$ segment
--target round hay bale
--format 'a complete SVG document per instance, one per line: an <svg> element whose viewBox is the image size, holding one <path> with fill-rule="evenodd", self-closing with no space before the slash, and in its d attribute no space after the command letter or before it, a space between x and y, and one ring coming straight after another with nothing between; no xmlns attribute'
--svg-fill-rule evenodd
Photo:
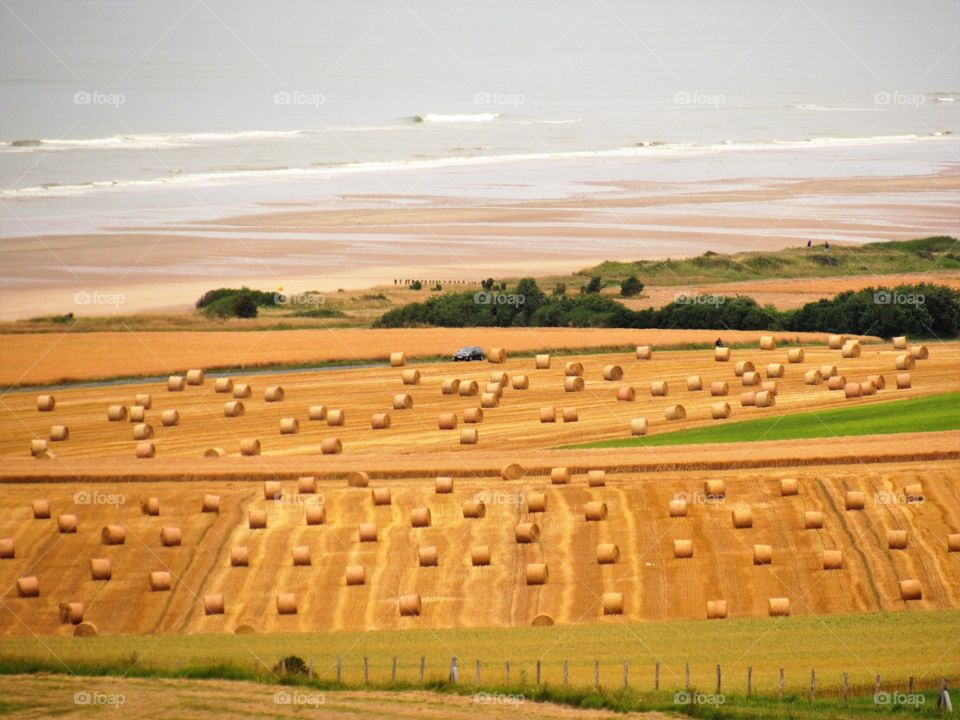
<svg viewBox="0 0 960 720"><path fill-rule="evenodd" d="M703 383L701 375L692 375L687 377L686 382L688 392L689 391L698 391L702 390Z"/></svg>
<svg viewBox="0 0 960 720"><path fill-rule="evenodd" d="M843 358L859 358L861 355L861 348L858 342L847 342L841 349L841 354Z"/></svg>
<svg viewBox="0 0 960 720"><path fill-rule="evenodd" d="M321 439L321 452L323 455L342 454L342 444L339 438L335 437L328 438Z"/></svg>
<svg viewBox="0 0 960 720"><path fill-rule="evenodd" d="M450 476L441 476L436 478L435 491L438 494L449 494L454 492L454 478Z"/></svg>
<svg viewBox="0 0 960 720"><path fill-rule="evenodd" d="M872 396L876 394L877 390L876 385L869 380L861 384L861 391L863 396Z"/></svg>
<svg viewBox="0 0 960 720"><path fill-rule="evenodd" d="M398 606L400 616L419 616L422 611L422 602L419 594L408 594L399 596Z"/></svg>
<svg viewBox="0 0 960 720"><path fill-rule="evenodd" d="M784 377L784 365L781 363L769 363L766 368L766 376L769 378L780 378Z"/></svg>
<svg viewBox="0 0 960 720"><path fill-rule="evenodd" d="M213 615L223 615L225 610L224 595L219 593L213 594L205 594L203 597L203 604L204 614L208 616Z"/></svg>
<svg viewBox="0 0 960 720"><path fill-rule="evenodd" d="M309 526L324 525L326 522L326 508L324 503L317 503L315 504L310 504L305 506L305 515L306 525Z"/></svg>
<svg viewBox="0 0 960 720"><path fill-rule="evenodd" d="M681 559L688 559L693 557L693 547L691 539L679 539L673 541L673 552L674 558Z"/></svg>
<svg viewBox="0 0 960 720"><path fill-rule="evenodd" d="M634 387L624 386L618 389L617 394L617 400L624 402L634 402L636 396Z"/></svg>
<svg viewBox="0 0 960 720"><path fill-rule="evenodd" d="M747 360L737 361L734 367L734 372L737 377L743 377L747 373L753 373L756 369L753 363Z"/></svg>
<svg viewBox="0 0 960 720"><path fill-rule="evenodd" d="M598 501L590 501L584 504L584 516L586 521L601 521L607 519L608 509L606 503Z"/></svg>
<svg viewBox="0 0 960 720"><path fill-rule="evenodd" d="M915 368L915 359L909 354L902 354L896 357L896 370L911 370Z"/></svg>
<svg viewBox="0 0 960 720"><path fill-rule="evenodd" d="M232 378L226 377L215 378L214 387L215 393L233 393L234 384Z"/></svg>
<svg viewBox="0 0 960 720"><path fill-rule="evenodd" d="M36 402L37 410L41 412L50 412L54 410L55 406L55 397L52 395L46 394L48 395L38 395Z"/></svg>
<svg viewBox="0 0 960 720"><path fill-rule="evenodd" d="M418 558L420 567L434 567L438 566L438 551L436 546L426 546L418 548Z"/></svg>
<svg viewBox="0 0 960 720"><path fill-rule="evenodd" d="M547 614L542 613L535 616L531 622L531 627L547 627L554 626L555 622L551 616Z"/></svg>
<svg viewBox="0 0 960 720"><path fill-rule="evenodd" d="M538 523L528 522L522 522L517 524L515 531L515 539L518 544L529 544L538 542L540 537L540 529Z"/></svg>
<svg viewBox="0 0 960 720"><path fill-rule="evenodd" d="M847 491L845 494L845 509L849 511L859 510L863 510L865 506L865 496L863 492L857 491Z"/></svg>
<svg viewBox="0 0 960 720"><path fill-rule="evenodd" d="M797 478L792 477L780 478L780 493L782 497L795 496L799 494L799 482Z"/></svg>
<svg viewBox="0 0 960 720"><path fill-rule="evenodd" d="M839 374L835 365L820 365L820 372L823 379L826 380Z"/></svg>
<svg viewBox="0 0 960 720"><path fill-rule="evenodd" d="M481 397L481 407L487 409L495 408L499 407L499 396L494 393L483 393Z"/></svg>
<svg viewBox="0 0 960 720"><path fill-rule="evenodd" d="M475 546L471 548L471 564L476 567L483 567L491 565L491 552L489 546L482 545L484 546Z"/></svg>
<svg viewBox="0 0 960 720"><path fill-rule="evenodd" d="M949 533L947 539L947 546L948 552L960 552L960 533Z"/></svg>
<svg viewBox="0 0 960 720"><path fill-rule="evenodd" d="M789 363L794 364L803 363L805 358L805 351L801 348L793 348L788 350L787 359Z"/></svg>
<svg viewBox="0 0 960 720"><path fill-rule="evenodd" d="M503 386L498 383L492 382L486 384L485 388L484 393L494 395L499 399L503 396Z"/></svg>
<svg viewBox="0 0 960 720"><path fill-rule="evenodd" d="M122 405L112 405L107 408L107 419L111 422L121 422L127 419L127 408Z"/></svg>
<svg viewBox="0 0 960 720"><path fill-rule="evenodd" d="M652 356L652 346L637 346L635 350L635 359L640 360L650 360Z"/></svg>
<svg viewBox="0 0 960 720"><path fill-rule="evenodd" d="M838 550L824 550L822 554L822 566L823 570L838 570L843 568L843 560L842 551Z"/></svg>
<svg viewBox="0 0 960 720"><path fill-rule="evenodd" d="M375 523L361 523L359 526L359 540L361 543L368 542L377 542L377 527Z"/></svg>
<svg viewBox="0 0 960 720"><path fill-rule="evenodd" d="M896 385L897 389L907 389L911 388L912 382L910 373L899 373L896 377Z"/></svg>
<svg viewBox="0 0 960 720"><path fill-rule="evenodd" d="M907 349L907 343L908 341L906 336L897 336L892 339L892 348L897 349L903 350Z"/></svg>
<svg viewBox="0 0 960 720"><path fill-rule="evenodd" d="M136 440L146 440L152 438L154 435L154 431L152 426L145 423L134 425L133 432L133 438Z"/></svg>
<svg viewBox="0 0 960 720"><path fill-rule="evenodd" d="M733 527L736 529L745 529L752 528L753 522L752 510L747 506L740 506L733 509L731 513Z"/></svg>
<svg viewBox="0 0 960 720"><path fill-rule="evenodd" d="M918 483L904 485L904 494L908 503L917 502L924 502L924 496L922 484Z"/></svg>
<svg viewBox="0 0 960 720"><path fill-rule="evenodd" d="M405 353L401 352L392 352L390 355L390 367L403 367L406 362Z"/></svg>
<svg viewBox="0 0 960 720"><path fill-rule="evenodd" d="M186 382L184 376L173 375L168 378L167 385L167 390L171 392L182 391L184 390Z"/></svg>
<svg viewBox="0 0 960 720"><path fill-rule="evenodd" d="M526 583L528 586L543 585L547 583L549 574L547 565L544 563L531 563L526 566Z"/></svg>
<svg viewBox="0 0 960 720"><path fill-rule="evenodd" d="M281 499L282 495L282 484L278 481L267 480L269 481L264 481L263 486L264 500L277 501Z"/></svg>
<svg viewBox="0 0 960 720"><path fill-rule="evenodd" d="M764 544L755 544L753 551L753 563L755 566L772 565L772 546Z"/></svg>
<svg viewBox="0 0 960 720"><path fill-rule="evenodd" d="M374 506L384 506L391 505L392 497L390 488L382 487L371 488L371 496Z"/></svg>
<svg viewBox="0 0 960 720"><path fill-rule="evenodd" d="M80 602L61 602L59 605L59 620L61 624L68 624L77 625L82 622L85 608L84 603Z"/></svg>
<svg viewBox="0 0 960 720"><path fill-rule="evenodd" d="M309 546L302 545L292 547L291 553L292 555L292 564L296 567L311 566L311 559Z"/></svg>
<svg viewBox="0 0 960 720"><path fill-rule="evenodd" d="M316 494L317 482L315 476L299 476L297 482L297 493L303 495L312 494Z"/></svg>
<svg viewBox="0 0 960 720"><path fill-rule="evenodd" d="M765 335L760 337L760 349L767 351L776 350L776 342L774 336Z"/></svg>
<svg viewBox="0 0 960 720"><path fill-rule="evenodd" d="M159 516L160 512L160 505L158 497L148 497L146 498L142 498L140 502L140 508L143 515L150 516Z"/></svg>
<svg viewBox="0 0 960 720"><path fill-rule="evenodd" d="M244 415L245 409L243 402L238 400L233 400L224 404L224 413L225 417L240 417Z"/></svg>
<svg viewBox="0 0 960 720"><path fill-rule="evenodd" d="M490 376L489 383L493 383L501 386L505 388L509 381L509 377L506 372L498 371L493 371Z"/></svg>
<svg viewBox="0 0 960 720"><path fill-rule="evenodd" d="M823 377L821 370L815 369L805 371L804 378L805 385L818 385L822 383Z"/></svg>
<svg viewBox="0 0 960 720"><path fill-rule="evenodd" d="M256 634L256 630L254 626L250 624L240 624L234 629L234 634L239 635Z"/></svg>
<svg viewBox="0 0 960 720"><path fill-rule="evenodd" d="M640 418L635 418L631 420L630 425L631 435L636 436L644 436L647 432L647 419L642 417Z"/></svg>
<svg viewBox="0 0 960 720"><path fill-rule="evenodd" d="M220 496L211 494L204 494L202 501L201 513L219 513L219 511L221 500Z"/></svg>
<svg viewBox="0 0 960 720"><path fill-rule="evenodd" d="M622 379L623 375L623 371L621 367L617 365L609 365L604 367L602 372L604 381L618 381Z"/></svg>
<svg viewBox="0 0 960 720"><path fill-rule="evenodd" d="M504 348L495 347L488 350L487 357L488 362L498 364L506 362L507 354Z"/></svg>
<svg viewBox="0 0 960 720"><path fill-rule="evenodd" d="M32 502L32 511L34 519L49 519L51 516L51 512L49 500L45 499L38 499L33 501Z"/></svg>
<svg viewBox="0 0 960 720"><path fill-rule="evenodd" d="M535 369L549 369L551 362L551 356L548 354L537 354L535 357Z"/></svg>
<svg viewBox="0 0 960 720"><path fill-rule="evenodd" d="M460 384L460 380L457 378L448 378L443 381L441 388L442 395L453 395L458 393Z"/></svg>
<svg viewBox="0 0 960 720"><path fill-rule="evenodd" d="M511 382L511 387L515 390L527 390L529 387L529 378L526 374L512 375Z"/></svg>
<svg viewBox="0 0 960 720"><path fill-rule="evenodd" d="M562 418L564 423L578 422L579 418L578 413L578 409L575 407L563 407L562 410Z"/></svg>
<svg viewBox="0 0 960 720"><path fill-rule="evenodd" d="M756 393L755 402L756 407L765 408L774 406L776 397L775 392L767 390L763 390Z"/></svg>
<svg viewBox="0 0 960 720"><path fill-rule="evenodd" d="M613 543L602 543L597 545L596 554L598 564L615 564L619 561L620 553L618 545Z"/></svg>
<svg viewBox="0 0 960 720"><path fill-rule="evenodd" d="M438 417L438 428L441 430L455 430L457 426L457 417L455 413L441 413Z"/></svg>
<svg viewBox="0 0 960 720"><path fill-rule="evenodd" d="M6 537L4 538L0 538L0 559L14 559L16 556L14 539L10 537Z"/></svg>
<svg viewBox="0 0 960 720"><path fill-rule="evenodd" d="M624 597L622 593L612 592L607 592L602 595L602 606L604 615L622 615L624 610Z"/></svg>
<svg viewBox="0 0 960 720"><path fill-rule="evenodd" d="M711 418L715 420L720 419L725 419L730 416L731 410L729 403L721 401L711 405Z"/></svg>
<svg viewBox="0 0 960 720"><path fill-rule="evenodd" d="M713 381L710 385L711 396L727 396L729 392L729 386L727 382L719 381Z"/></svg>
<svg viewBox="0 0 960 720"><path fill-rule="evenodd" d="M369 478L367 473L362 471L353 471L347 474L348 487L366 488L369 484Z"/></svg>
<svg viewBox="0 0 960 720"><path fill-rule="evenodd" d="M162 547L173 547L180 546L182 541L182 534L180 528L174 527L165 527L161 529L160 538Z"/></svg>
<svg viewBox="0 0 960 720"><path fill-rule="evenodd" d="M69 439L69 430L68 426L62 425L53 425L50 429L50 440L54 442L65 441Z"/></svg>
<svg viewBox="0 0 960 720"><path fill-rule="evenodd" d="M418 385L421 379L421 375L418 369L410 368L411 369L404 370L401 376L403 385Z"/></svg>
<svg viewBox="0 0 960 720"><path fill-rule="evenodd" d="M249 567L250 553L248 547L242 546L235 546L231 548L230 561L230 565L233 567Z"/></svg>
<svg viewBox="0 0 960 720"><path fill-rule="evenodd" d="M474 380L467 381L459 381L456 393L449 393L454 394L458 393L462 397L472 397L479 394L479 383Z"/></svg>
<svg viewBox="0 0 960 720"><path fill-rule="evenodd" d="M730 357L730 349L725 347L715 347L714 358L716 362L725 362L729 361Z"/></svg>
<svg viewBox="0 0 960 720"><path fill-rule="evenodd" d="M299 423L297 418L281 418L280 423L280 435L298 434L299 430Z"/></svg>
<svg viewBox="0 0 960 720"><path fill-rule="evenodd" d="M74 637L83 638L95 637L99 634L96 625L90 622L84 621L75 626L74 633L73 632Z"/></svg>
<svg viewBox="0 0 960 720"><path fill-rule="evenodd" d="M252 386L249 384L239 384L239 383L234 386L232 395L236 399L246 399L252 397Z"/></svg>
<svg viewBox="0 0 960 720"><path fill-rule="evenodd" d="M471 424L477 424L482 422L484 417L483 408L478 407L464 409L463 418L464 423Z"/></svg>
<svg viewBox="0 0 960 720"><path fill-rule="evenodd" d="M823 525L823 513L819 511L804 511L804 529L822 529Z"/></svg>
<svg viewBox="0 0 960 720"><path fill-rule="evenodd" d="M784 617L789 616L790 610L789 598L769 598L768 603L768 614L772 617Z"/></svg>
<svg viewBox="0 0 960 720"><path fill-rule="evenodd" d="M200 369L190 369L186 374L186 385L196 386L203 385L205 377L204 370Z"/></svg>
<svg viewBox="0 0 960 720"><path fill-rule="evenodd" d="M688 502L684 499L676 498L669 501L669 516L672 518L678 518L687 517L688 513Z"/></svg>
<svg viewBox="0 0 960 720"><path fill-rule="evenodd" d="M476 428L467 428L461 430L460 437L460 445L474 445L478 443L478 432Z"/></svg>
<svg viewBox="0 0 960 720"><path fill-rule="evenodd" d="M90 569L91 579L95 581L108 581L112 579L112 561L108 558L92 558L90 561Z"/></svg>
<svg viewBox="0 0 960 720"><path fill-rule="evenodd" d="M530 492L527 496L527 513L542 513L546 512L547 506L547 497L545 493L541 492Z"/></svg>
<svg viewBox="0 0 960 720"><path fill-rule="evenodd" d="M712 479L704 482L704 494L707 500L716 500L725 498L725 481L720 479Z"/></svg>
<svg viewBox="0 0 960 720"><path fill-rule="evenodd" d="M927 347L923 345L919 345L915 346L911 346L909 350L910 354L914 360L925 360L929 358L929 352Z"/></svg>
<svg viewBox="0 0 960 720"><path fill-rule="evenodd" d="M58 531L62 534L74 534L77 532L78 522L78 517L74 514L62 514L57 517Z"/></svg>
<svg viewBox="0 0 960 720"><path fill-rule="evenodd" d="M145 420L146 409L143 405L135 404L130 407L128 415L129 422L134 423L139 423Z"/></svg>
<svg viewBox="0 0 960 720"><path fill-rule="evenodd" d="M248 526L250 530L266 529L268 517L265 509L250 509L248 515Z"/></svg>
<svg viewBox="0 0 960 720"><path fill-rule="evenodd" d="M566 377L564 383L564 392L582 392L585 388L585 383L582 377L574 376Z"/></svg>
<svg viewBox="0 0 960 720"><path fill-rule="evenodd" d="M907 532L904 530L898 530L895 529L887 531L887 537L888 549L895 550L903 550L907 548L908 542Z"/></svg>
<svg viewBox="0 0 960 720"><path fill-rule="evenodd" d="M418 528L430 527L432 522L430 507L420 506L412 509L410 514L411 522L411 527Z"/></svg>
<svg viewBox="0 0 960 720"><path fill-rule="evenodd" d="M264 397L266 402L280 402L284 400L285 396L285 392L283 386L270 386L266 388Z"/></svg>
<svg viewBox="0 0 960 720"><path fill-rule="evenodd" d="M245 438L240 440L240 452L242 456L258 456L261 452L261 445L259 440L255 438Z"/></svg>
<svg viewBox="0 0 960 720"><path fill-rule="evenodd" d="M45 439L33 439L31 442L31 455L35 457L41 456L48 451L48 441Z"/></svg>
<svg viewBox="0 0 960 720"><path fill-rule="evenodd" d="M841 349L845 343L846 339L844 335L830 335L828 339L828 347L834 350Z"/></svg>
<svg viewBox="0 0 960 720"><path fill-rule="evenodd" d="M362 565L347 565L345 573L345 584L348 586L363 586L365 583L365 567Z"/></svg>
<svg viewBox="0 0 960 720"><path fill-rule="evenodd" d="M175 409L164 410L161 416L162 426L168 427L177 426L180 421L180 413Z"/></svg>
<svg viewBox="0 0 960 720"><path fill-rule="evenodd" d="M742 386L754 386L759 385L761 381L761 377L759 373L751 371L744 373L741 379L742 381Z"/></svg>
<svg viewBox="0 0 960 720"><path fill-rule="evenodd" d="M583 367L582 363L574 361L567 361L564 366L564 375L567 377L581 377L583 374Z"/></svg>
<svg viewBox="0 0 960 720"><path fill-rule="evenodd" d="M742 407L752 407L756 406L756 399L757 393L753 391L741 393L740 399Z"/></svg>
<svg viewBox="0 0 960 720"><path fill-rule="evenodd" d="M38 578L34 576L19 577L16 583L18 597L25 598L39 597L40 593L40 587Z"/></svg>
<svg viewBox="0 0 960 720"><path fill-rule="evenodd" d="M707 602L707 619L726 619L728 612L727 600L712 600Z"/></svg>
<svg viewBox="0 0 960 720"><path fill-rule="evenodd" d="M166 592L170 591L172 583L171 573L166 571L152 571L149 576L149 584L151 592Z"/></svg>
<svg viewBox="0 0 960 720"><path fill-rule="evenodd" d="M500 471L500 477L504 480L513 481L522 478L525 473L525 469L518 463L510 463L503 466Z"/></svg>
<svg viewBox="0 0 960 720"><path fill-rule="evenodd" d="M588 483L589 487L601 487L605 486L605 471L601 469L588 470Z"/></svg>
<svg viewBox="0 0 960 720"><path fill-rule="evenodd" d="M402 393L398 394L395 394L393 398L393 410L407 410L413 408L413 399L411 395L407 393Z"/></svg>
<svg viewBox="0 0 960 720"><path fill-rule="evenodd" d="M102 544L112 546L125 544L126 532L125 527L111 524L103 527L101 531L101 540Z"/></svg>
<svg viewBox="0 0 960 720"><path fill-rule="evenodd" d="M668 385L666 381L659 380L651 382L650 387L650 392L651 396L660 397L664 397L668 395Z"/></svg>
<svg viewBox="0 0 960 720"><path fill-rule="evenodd" d="M555 485L569 484L571 477L571 473L568 467L555 467L551 469L551 483Z"/></svg>
<svg viewBox="0 0 960 720"><path fill-rule="evenodd" d="M920 582L916 579L908 579L899 582L901 599L905 601L918 600L922 600L922 590Z"/></svg>
<svg viewBox="0 0 960 720"><path fill-rule="evenodd" d="M670 421L677 420L681 420L686 418L686 412L684 406L678 404L676 405L668 406L665 410L665 419Z"/></svg>
<svg viewBox="0 0 960 720"><path fill-rule="evenodd" d="M844 385L844 392L845 398L855 398L863 396L863 386L859 383L849 382Z"/></svg>
<svg viewBox="0 0 960 720"><path fill-rule="evenodd" d="M827 382L828 386L828 390L835 391L844 390L846 386L846 380L844 376L836 375L830 377Z"/></svg>
<svg viewBox="0 0 960 720"><path fill-rule="evenodd" d="M297 601L297 597L295 593L282 593L277 595L276 600L276 607L279 615L296 615L298 610Z"/></svg>
<svg viewBox="0 0 960 720"><path fill-rule="evenodd" d="M552 406L540 406L540 423L555 423L557 416L557 408Z"/></svg>

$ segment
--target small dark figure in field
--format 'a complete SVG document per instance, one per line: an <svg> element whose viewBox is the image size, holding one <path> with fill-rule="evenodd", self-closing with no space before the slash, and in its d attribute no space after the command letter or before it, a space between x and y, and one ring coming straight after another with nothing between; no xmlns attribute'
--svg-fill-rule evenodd
<svg viewBox="0 0 960 720"><path fill-rule="evenodd" d="M719 347L717 348L723 347L723 343L721 339L720 338L716 338L718 339L715 342L715 347Z"/></svg>

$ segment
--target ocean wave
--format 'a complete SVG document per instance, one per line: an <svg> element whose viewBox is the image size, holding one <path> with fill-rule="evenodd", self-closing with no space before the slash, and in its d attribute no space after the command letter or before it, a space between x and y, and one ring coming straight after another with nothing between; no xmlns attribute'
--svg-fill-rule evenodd
<svg viewBox="0 0 960 720"><path fill-rule="evenodd" d="M839 107L823 106L815 104L799 104L791 106L794 109L822 112L883 112L883 108L875 107Z"/></svg>
<svg viewBox="0 0 960 720"><path fill-rule="evenodd" d="M501 117L499 113L488 113L460 114L442 114L430 113L414 116L413 121L420 123L444 123L448 124L461 123L483 123L496 121Z"/></svg>

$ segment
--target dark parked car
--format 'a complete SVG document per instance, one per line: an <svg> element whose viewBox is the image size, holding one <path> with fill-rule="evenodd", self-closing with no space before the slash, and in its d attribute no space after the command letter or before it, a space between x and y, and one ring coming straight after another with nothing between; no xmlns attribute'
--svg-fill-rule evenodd
<svg viewBox="0 0 960 720"><path fill-rule="evenodd" d="M475 346L466 346L457 351L453 356L453 361L461 361L484 360L485 356L481 347Z"/></svg>

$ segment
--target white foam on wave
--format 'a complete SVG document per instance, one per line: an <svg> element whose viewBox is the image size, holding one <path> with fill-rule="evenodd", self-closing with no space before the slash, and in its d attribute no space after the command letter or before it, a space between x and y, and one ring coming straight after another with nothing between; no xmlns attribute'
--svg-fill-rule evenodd
<svg viewBox="0 0 960 720"><path fill-rule="evenodd" d="M500 114L488 112L469 114L462 113L454 114L445 114L429 113L415 116L414 121L422 123L444 123L448 124L463 123L483 123L496 121L500 118Z"/></svg>
<svg viewBox="0 0 960 720"><path fill-rule="evenodd" d="M820 112L883 112L883 108L877 107L840 107L824 106L816 104L799 104L792 106L795 109Z"/></svg>

